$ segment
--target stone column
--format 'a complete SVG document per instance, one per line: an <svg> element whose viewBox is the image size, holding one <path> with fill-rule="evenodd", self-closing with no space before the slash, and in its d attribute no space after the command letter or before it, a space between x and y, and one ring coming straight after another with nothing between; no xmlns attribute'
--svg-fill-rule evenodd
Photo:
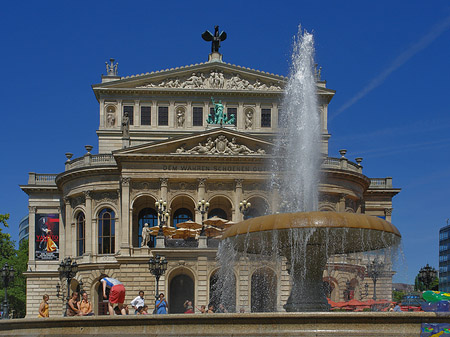
<svg viewBox="0 0 450 337"><path fill-rule="evenodd" d="M243 179L235 179L234 203L234 210L235 208L234 218L231 220L234 222L239 222L243 220L243 215L240 211L239 208L239 204L243 199L243 188L242 190Z"/></svg>
<svg viewBox="0 0 450 337"><path fill-rule="evenodd" d="M186 106L185 109L185 119L184 128L191 128L193 125L193 112L192 101L188 101Z"/></svg>
<svg viewBox="0 0 450 337"><path fill-rule="evenodd" d="M100 113L100 129L101 129L105 127L105 119L106 121L105 112L105 105L104 100L102 97L99 101Z"/></svg>
<svg viewBox="0 0 450 337"><path fill-rule="evenodd" d="M280 201L281 203L280 196L280 181L277 179L275 183L276 184L273 184L272 192L271 205L271 213L274 214L279 211Z"/></svg>
<svg viewBox="0 0 450 337"><path fill-rule="evenodd" d="M236 126L237 130L244 130L245 128L245 122L244 109L243 102L239 102L238 105L237 111L237 115Z"/></svg>
<svg viewBox="0 0 450 337"><path fill-rule="evenodd" d="M36 242L35 223L36 207L34 206L29 206L29 265L30 263L35 261L35 248ZM63 233L62 229L61 231L62 224L60 224L60 244L61 242L61 233Z"/></svg>
<svg viewBox="0 0 450 337"><path fill-rule="evenodd" d="M85 255L89 256L89 258L92 254L93 244L92 242L95 237L93 232L92 223L92 191L90 190L86 190L88 191L84 191L85 201L85 208L86 212L85 217Z"/></svg>
<svg viewBox="0 0 450 337"><path fill-rule="evenodd" d="M117 118L116 125L119 126L119 130L122 124L123 112L123 102L122 100L118 100L118 104L117 105L118 109L117 114Z"/></svg>
<svg viewBox="0 0 450 337"><path fill-rule="evenodd" d="M129 238L130 220L129 214L130 204L130 187L131 177L122 177L121 181L122 189L121 207L120 230L116 229L116 233L121 233L121 237L119 242L119 246L123 254L124 252L129 250L128 249L130 246Z"/></svg>
<svg viewBox="0 0 450 337"><path fill-rule="evenodd" d="M257 103L255 109L255 113L253 117L254 124L254 128L259 130L260 128L261 130L261 104L259 103Z"/></svg>
<svg viewBox="0 0 450 337"><path fill-rule="evenodd" d="M197 179L198 183L197 194L197 202L205 198L205 194L206 178L201 178ZM197 208L196 207L195 222L200 223L202 223L202 220L200 210L199 212Z"/></svg>
<svg viewBox="0 0 450 337"><path fill-rule="evenodd" d="M158 111L157 103L154 99L151 106L151 126L157 126L157 109Z"/></svg>
<svg viewBox="0 0 450 337"><path fill-rule="evenodd" d="M248 259L241 257L239 261L238 271L238 275L239 281L238 280L239 288L236 295L238 299L238 308L235 309L239 310L242 306L245 310L246 313L251 311L250 305L251 307L250 299L251 277L249 267L250 263L249 263Z"/></svg>
<svg viewBox="0 0 450 337"><path fill-rule="evenodd" d="M176 118L175 103L174 101L170 101L169 103L168 112L168 126L171 128L175 128L176 126Z"/></svg>
<svg viewBox="0 0 450 337"><path fill-rule="evenodd" d="M65 256L69 256L72 254L71 249L71 242L72 238L70 233L72 228L70 222L72 209L69 198L64 198L65 207L64 231L63 229L61 232L61 225L60 228L60 234L64 232L64 236L62 241L60 238L60 243L64 243L64 247L62 250L63 254L60 254L60 259L61 259Z"/></svg>
<svg viewBox="0 0 450 337"><path fill-rule="evenodd" d="M168 178L160 178L160 198L164 200L162 201L167 201L168 189Z"/></svg>
<svg viewBox="0 0 450 337"><path fill-rule="evenodd" d="M139 126L141 125L140 106L140 102L139 100L135 100L134 103L134 107L133 112L134 116L133 117L133 125L135 126Z"/></svg>
<svg viewBox="0 0 450 337"><path fill-rule="evenodd" d="M202 305L208 306L209 301L208 296L208 283L209 285L208 278L208 264L207 257L203 256L199 256L198 258L197 281L196 287L197 291L197 298L195 303L199 307Z"/></svg>

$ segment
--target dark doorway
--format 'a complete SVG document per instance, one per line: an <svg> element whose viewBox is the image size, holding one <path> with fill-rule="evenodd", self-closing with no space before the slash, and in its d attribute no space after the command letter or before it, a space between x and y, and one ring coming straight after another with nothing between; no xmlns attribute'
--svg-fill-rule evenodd
<svg viewBox="0 0 450 337"><path fill-rule="evenodd" d="M195 307L194 298L194 282L191 277L185 274L181 274L176 276L170 281L169 296L169 313L185 313L184 302L190 299Z"/></svg>
<svg viewBox="0 0 450 337"><path fill-rule="evenodd" d="M97 290L98 315L109 315L108 308L108 299L105 299L103 297L103 290L102 283L99 282ZM109 298L109 293L110 289L108 288L106 288L106 294L107 298Z"/></svg>
<svg viewBox="0 0 450 337"><path fill-rule="evenodd" d="M275 273L271 270L267 268L261 268L256 271L252 276L251 281L251 312L272 312L276 311L277 285L277 279Z"/></svg>

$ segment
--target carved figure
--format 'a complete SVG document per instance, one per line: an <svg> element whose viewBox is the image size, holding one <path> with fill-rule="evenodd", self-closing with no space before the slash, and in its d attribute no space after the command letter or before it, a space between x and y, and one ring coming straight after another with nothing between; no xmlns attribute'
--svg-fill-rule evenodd
<svg viewBox="0 0 450 337"><path fill-rule="evenodd" d="M212 124L223 124L227 121L225 120L224 119L224 107L220 100L216 103L213 97L211 97L212 102L214 105L214 118L212 119L208 118L207 123ZM209 117L211 117L210 114Z"/></svg>
<svg viewBox="0 0 450 337"><path fill-rule="evenodd" d="M110 127L114 127L115 123L115 114L112 112L108 112L107 115L107 126Z"/></svg>
<svg viewBox="0 0 450 337"><path fill-rule="evenodd" d="M113 58L110 59L110 64L107 63L109 62L105 62L107 71L107 76L117 76L118 72L118 62L114 64L115 59Z"/></svg>
<svg viewBox="0 0 450 337"><path fill-rule="evenodd" d="M211 52L211 53L218 52L220 47L220 42L226 40L227 36L226 32L222 31L219 35L219 27L220 26L216 25L214 35L213 35L207 30L202 34L202 38L206 41L212 41Z"/></svg>
<svg viewBox="0 0 450 337"><path fill-rule="evenodd" d="M122 137L127 139L128 138L130 137L129 130L129 119L128 112L125 112L123 117L122 126Z"/></svg>
<svg viewBox="0 0 450 337"><path fill-rule="evenodd" d="M253 111L251 109L247 109L245 112L245 128L247 129L251 129L253 125Z"/></svg>
<svg viewBox="0 0 450 337"><path fill-rule="evenodd" d="M201 154L210 153L214 146L214 144L211 137L208 137L207 141L205 145L202 145L201 143L190 150L186 151L189 153L196 154Z"/></svg>
<svg viewBox="0 0 450 337"><path fill-rule="evenodd" d="M142 229L142 234L141 232L142 238L142 243L141 247L149 246L148 245L148 244L150 241L150 234L151 232L148 223L145 223Z"/></svg>
<svg viewBox="0 0 450 337"><path fill-rule="evenodd" d="M185 118L185 114L184 110L180 108L177 112L177 125L178 127L182 127L184 126Z"/></svg>
<svg viewBox="0 0 450 337"><path fill-rule="evenodd" d="M246 146L242 144L236 144L236 139L234 136L231 141L228 144L229 147L233 153L234 154L249 154L255 152L251 150Z"/></svg>

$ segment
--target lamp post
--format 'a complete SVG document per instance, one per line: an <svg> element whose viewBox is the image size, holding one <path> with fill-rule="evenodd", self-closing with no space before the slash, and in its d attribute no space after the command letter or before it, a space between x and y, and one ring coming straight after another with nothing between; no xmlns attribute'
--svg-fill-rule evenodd
<svg viewBox="0 0 450 337"><path fill-rule="evenodd" d="M210 203L203 199L198 202L198 206L197 208L200 213L201 213L202 225L202 230L201 228L200 236L203 236L204 234L205 229L204 224L204 218L209 209Z"/></svg>
<svg viewBox="0 0 450 337"><path fill-rule="evenodd" d="M381 275L384 270L384 263L378 260L376 257L373 261L368 263L367 268L367 273L369 277L373 280L374 287L374 291L373 300L376 300L376 284L377 280Z"/></svg>
<svg viewBox="0 0 450 337"><path fill-rule="evenodd" d="M78 271L78 265L76 261L71 261L73 260L69 257L61 261L60 265L58 268L60 279L66 278L67 286L66 308L64 315L65 317L67 314L68 302L70 298L70 285L71 281L76 275Z"/></svg>
<svg viewBox="0 0 450 337"><path fill-rule="evenodd" d="M436 277L437 276L437 272L434 268L429 266L427 262L427 265L424 267L420 269L418 279L420 282L424 284L425 288L425 290L429 290L432 283Z"/></svg>
<svg viewBox="0 0 450 337"><path fill-rule="evenodd" d="M169 213L167 211L167 202L162 199L159 199L161 200L155 202L155 206L157 209L159 221L159 228L157 236L159 237L164 235L163 231L163 227L166 223L169 217Z"/></svg>
<svg viewBox="0 0 450 337"><path fill-rule="evenodd" d="M251 206L251 203L244 199L244 200L239 203L239 208L240 212L244 215L244 221L246 216L248 212L248 211Z"/></svg>
<svg viewBox="0 0 450 337"><path fill-rule="evenodd" d="M3 313L2 318L4 319L8 319L9 317L9 302L7 296L7 289L8 285L14 281L15 271L11 265L10 269L8 263L5 263L5 264L2 269L2 277L3 285L5 289L5 298L2 305L3 309Z"/></svg>
<svg viewBox="0 0 450 337"><path fill-rule="evenodd" d="M164 275L167 269L167 260L159 255L156 255L155 258L151 257L148 262L149 268L150 273L155 276L156 282L156 289L155 296L156 300L158 299L159 283L160 276ZM155 312L156 310L156 303L155 301Z"/></svg>

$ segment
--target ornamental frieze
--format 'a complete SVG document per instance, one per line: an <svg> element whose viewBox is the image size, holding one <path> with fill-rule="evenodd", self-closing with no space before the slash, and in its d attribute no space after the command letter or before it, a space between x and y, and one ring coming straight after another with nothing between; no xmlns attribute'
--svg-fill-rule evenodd
<svg viewBox="0 0 450 337"><path fill-rule="evenodd" d="M239 74L225 73L223 71L211 70L209 74L202 73L202 72L193 73L189 76L175 77L169 78L156 82L152 82L136 88L170 88L193 89L214 89L245 90L254 91L258 90L275 91L282 91L282 85L281 81L267 82L263 82L258 79L250 79L242 78Z"/></svg>
<svg viewBox="0 0 450 337"><path fill-rule="evenodd" d="M159 190L160 186L160 185L159 181L132 181L131 184L131 188L134 190Z"/></svg>
<svg viewBox="0 0 450 337"><path fill-rule="evenodd" d="M118 193L116 192L109 191L107 192L97 192L92 194L92 197L94 205L98 205L98 204L106 202L108 203L112 203L116 205L118 204Z"/></svg>
<svg viewBox="0 0 450 337"><path fill-rule="evenodd" d="M226 136L220 135L215 138L208 137L205 143L199 143L199 144L189 149L186 149L182 146L176 149L176 154L209 154L232 155L262 155L266 154L265 150L259 148L253 150L246 146L237 142L235 137L232 137L230 141Z"/></svg>
<svg viewBox="0 0 450 337"><path fill-rule="evenodd" d="M72 209L73 209L80 205L85 205L85 200L86 200L84 195L80 195L80 196L69 198L69 201Z"/></svg>
<svg viewBox="0 0 450 337"><path fill-rule="evenodd" d="M234 183L226 183L220 182L217 182L213 183L208 183L208 191L232 191L234 188Z"/></svg>
<svg viewBox="0 0 450 337"><path fill-rule="evenodd" d="M247 191L253 191L257 190L261 191L265 191L269 189L268 183L264 182L255 182L251 183L245 183L243 187L244 190Z"/></svg>
<svg viewBox="0 0 450 337"><path fill-rule="evenodd" d="M182 191L194 191L198 188L197 187L195 183L181 182L172 182L170 183L169 184L169 189L173 191L179 190Z"/></svg>

